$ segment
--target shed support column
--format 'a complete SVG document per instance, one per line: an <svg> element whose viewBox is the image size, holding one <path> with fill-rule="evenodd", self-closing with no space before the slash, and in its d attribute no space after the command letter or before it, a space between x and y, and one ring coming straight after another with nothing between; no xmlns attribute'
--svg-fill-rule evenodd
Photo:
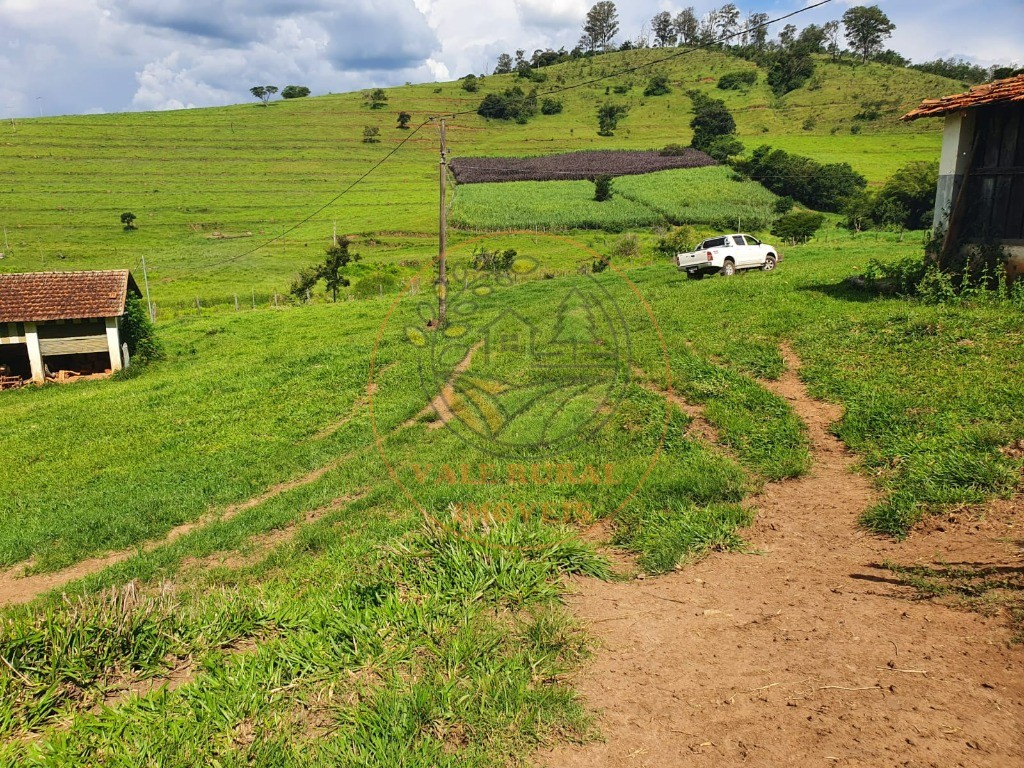
<svg viewBox="0 0 1024 768"><path fill-rule="evenodd" d="M975 115L974 111L952 113L945 118L933 227L936 233L943 232L946 228L952 209L968 173L975 126Z"/></svg>
<svg viewBox="0 0 1024 768"><path fill-rule="evenodd" d="M25 332L25 340L30 363L31 375L31 379L34 383L41 384L45 382L45 374L37 327L36 323L30 322L26 322L24 326Z"/></svg>
<svg viewBox="0 0 1024 768"><path fill-rule="evenodd" d="M122 365L120 347L121 347L119 330L117 318L106 318L105 322L106 326L106 333L108 348L110 359L110 367L112 372L116 372L122 369Z"/></svg>

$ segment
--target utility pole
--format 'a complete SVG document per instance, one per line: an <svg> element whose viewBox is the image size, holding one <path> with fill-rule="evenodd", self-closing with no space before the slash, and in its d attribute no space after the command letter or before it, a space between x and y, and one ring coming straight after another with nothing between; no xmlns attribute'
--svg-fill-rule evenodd
<svg viewBox="0 0 1024 768"><path fill-rule="evenodd" d="M144 280L148 309L151 322L155 322L155 316L151 299L150 289L148 279L148 274L144 254L141 260L144 276Z"/></svg>
<svg viewBox="0 0 1024 768"><path fill-rule="evenodd" d="M438 295L438 329L442 329L446 326L447 304L447 286L446 263L447 235L447 217L446 192L448 168L446 138L446 119L440 118L440 162L439 166L440 194L439 227L439 247L438 266L439 272Z"/></svg>

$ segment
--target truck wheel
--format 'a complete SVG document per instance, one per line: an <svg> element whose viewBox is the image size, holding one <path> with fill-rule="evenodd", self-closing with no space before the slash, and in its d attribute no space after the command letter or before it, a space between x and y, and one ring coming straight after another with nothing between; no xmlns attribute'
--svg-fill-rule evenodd
<svg viewBox="0 0 1024 768"><path fill-rule="evenodd" d="M704 275L701 271L693 271L691 272L687 272L687 278L691 280L699 280L703 279Z"/></svg>
<svg viewBox="0 0 1024 768"><path fill-rule="evenodd" d="M732 259L726 259L719 273L724 276L731 276L735 275L736 271L735 264Z"/></svg>
<svg viewBox="0 0 1024 768"><path fill-rule="evenodd" d="M762 267L762 271L769 271L773 270L776 266L776 259L773 255L768 255Z"/></svg>

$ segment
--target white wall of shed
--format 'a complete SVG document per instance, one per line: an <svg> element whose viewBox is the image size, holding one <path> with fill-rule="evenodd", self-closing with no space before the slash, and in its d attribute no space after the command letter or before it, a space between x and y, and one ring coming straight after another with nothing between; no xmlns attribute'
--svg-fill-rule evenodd
<svg viewBox="0 0 1024 768"><path fill-rule="evenodd" d="M118 318L106 318L105 322L108 347L110 357L111 371L116 372L122 369L121 351L121 347Z"/></svg>

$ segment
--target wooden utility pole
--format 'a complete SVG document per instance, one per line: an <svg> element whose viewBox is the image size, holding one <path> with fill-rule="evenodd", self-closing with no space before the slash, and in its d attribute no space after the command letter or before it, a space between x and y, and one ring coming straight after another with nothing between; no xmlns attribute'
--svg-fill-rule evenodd
<svg viewBox="0 0 1024 768"><path fill-rule="evenodd" d="M447 235L447 217L446 192L448 168L446 138L446 119L440 118L440 170L439 174L440 184L439 239L439 246L438 267L439 271L438 292L438 328L442 329L446 326L447 304L447 286L446 263Z"/></svg>
<svg viewBox="0 0 1024 768"><path fill-rule="evenodd" d="M143 271L146 296L150 319L151 322L155 322L155 315L151 298L150 289L148 279L148 274L144 254L141 260Z"/></svg>

